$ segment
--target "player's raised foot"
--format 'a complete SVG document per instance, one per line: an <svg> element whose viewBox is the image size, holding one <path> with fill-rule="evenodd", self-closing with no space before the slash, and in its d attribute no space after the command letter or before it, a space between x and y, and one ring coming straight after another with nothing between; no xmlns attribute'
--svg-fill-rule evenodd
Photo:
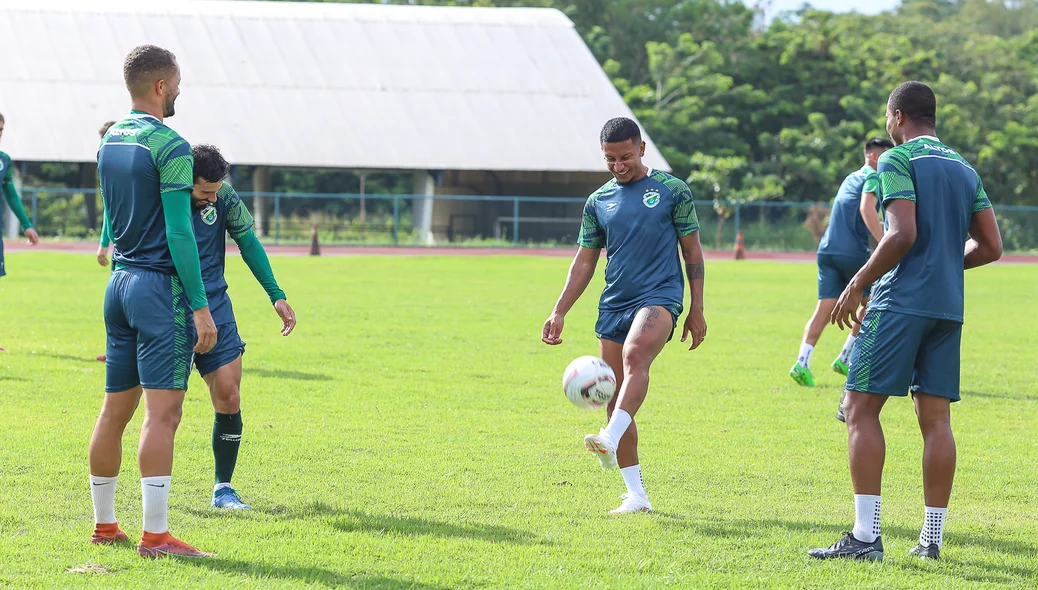
<svg viewBox="0 0 1038 590"><path fill-rule="evenodd" d="M798 362L790 369L789 374L794 381L801 385L809 387L813 387L815 384L813 376L810 370L801 366Z"/></svg>
<svg viewBox="0 0 1038 590"><path fill-rule="evenodd" d="M831 367L835 373L845 376L847 376L849 372L849 366L846 362L845 364L839 357L832 362Z"/></svg>
<svg viewBox="0 0 1038 590"><path fill-rule="evenodd" d="M933 559L935 560L940 559L940 549L936 544L932 544L924 546L920 544L916 544L918 545L909 551L909 555L923 559Z"/></svg>
<svg viewBox="0 0 1038 590"><path fill-rule="evenodd" d="M647 498L628 493L621 496L622 502L620 506L609 513L615 515L645 512L651 512L652 508L651 504Z"/></svg>
<svg viewBox="0 0 1038 590"><path fill-rule="evenodd" d="M95 528L90 540L90 544L101 545L111 545L130 541L128 537L118 526L118 523L110 523L108 524L95 524Z"/></svg>
<svg viewBox="0 0 1038 590"><path fill-rule="evenodd" d="M218 490L214 491L211 507L220 509L241 510L251 510L250 506L242 502L237 492L233 488L225 487Z"/></svg>
<svg viewBox="0 0 1038 590"><path fill-rule="evenodd" d="M871 543L866 543L855 538L852 533L846 532L840 539L827 548L817 548L809 551L809 556L818 559L832 559L836 558L860 560L882 561L884 554L881 536Z"/></svg>
<svg viewBox="0 0 1038 590"><path fill-rule="evenodd" d="M846 390L842 393L841 397L836 414L836 420L846 423L846 419L843 410L843 403L845 399L846 395Z"/></svg>
<svg viewBox="0 0 1038 590"><path fill-rule="evenodd" d="M167 532L159 534L145 532L142 539L137 548L138 554L143 557L150 558L160 558L172 556L179 557L200 558L213 556L213 554L203 552L174 537Z"/></svg>
<svg viewBox="0 0 1038 590"><path fill-rule="evenodd" d="M617 463L615 445L601 432L598 434L589 434L585 436L584 441L587 450L595 455L599 460L603 470L609 470L617 468Z"/></svg>

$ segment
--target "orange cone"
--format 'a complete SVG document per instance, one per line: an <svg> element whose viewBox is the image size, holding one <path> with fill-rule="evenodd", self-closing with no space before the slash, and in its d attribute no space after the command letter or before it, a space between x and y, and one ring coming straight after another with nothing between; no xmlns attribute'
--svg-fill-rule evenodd
<svg viewBox="0 0 1038 590"><path fill-rule="evenodd" d="M311 242L309 254L312 256L320 256L320 247L318 237L317 225L313 224L311 232Z"/></svg>
<svg viewBox="0 0 1038 590"><path fill-rule="evenodd" d="M740 229L737 234L735 252L735 260L745 260L745 253L743 233Z"/></svg>

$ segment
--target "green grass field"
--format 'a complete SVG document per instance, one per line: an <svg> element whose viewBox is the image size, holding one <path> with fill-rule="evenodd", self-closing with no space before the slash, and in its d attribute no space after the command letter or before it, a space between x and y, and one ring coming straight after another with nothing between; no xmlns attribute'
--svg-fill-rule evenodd
<svg viewBox="0 0 1038 590"><path fill-rule="evenodd" d="M229 259L229 282L247 351L242 395L245 433L234 484L255 511L234 515L208 509L212 487L211 406L201 379L193 377L178 438L170 517L173 533L217 556L198 561L141 560L131 548L92 547L86 448L104 389L102 298L108 273L85 254L9 254L0 293L4 309L0 343L12 351L0 357L0 586L195 587L513 588L750 587L1035 587L1038 583L1038 321L1034 313L1038 267L1003 266L969 272L962 372L963 401L952 410L960 460L941 562L909 560L922 519L921 442L909 400L893 400L884 411L888 450L884 497L885 563L815 562L805 555L809 548L829 544L854 522L844 426L833 418L843 381L825 369L845 338L830 327L815 354L817 389L800 389L785 375L797 353L802 328L815 303L813 264L709 262L706 289L709 338L695 353L671 342L655 366L648 400L638 417L645 482L657 513L609 517L624 488L618 472L602 472L581 441L605 416L572 408L560 390L561 371L574 356L597 353L593 330L600 278L568 317L563 346L551 348L539 342L539 329L560 290L569 260L527 257L434 257L274 258L273 267L300 319L295 334L282 339L277 317L240 259ZM142 515L135 453L140 412L129 428L116 510L123 528L137 539Z"/></svg>

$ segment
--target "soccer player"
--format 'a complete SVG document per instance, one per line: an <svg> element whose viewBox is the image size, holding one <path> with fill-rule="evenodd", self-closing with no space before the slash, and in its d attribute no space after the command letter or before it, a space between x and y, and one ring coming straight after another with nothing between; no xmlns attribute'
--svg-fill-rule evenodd
<svg viewBox="0 0 1038 590"><path fill-rule="evenodd" d="M39 242L39 237L25 211L14 183L14 169L11 157L4 152L0 151L0 173L3 179L2 191L7 204L18 219L23 233L30 245L34 246ZM6 276L4 261L2 231L0 231L0 277ZM0 138L5 126L5 119L0 113ZM3 229L2 214L0 214L0 229ZM8 352L5 348L0 347L0 352Z"/></svg>
<svg viewBox="0 0 1038 590"><path fill-rule="evenodd" d="M850 470L855 496L856 519L853 529L828 548L810 550L811 557L882 560L884 553L880 527L881 483L886 444L878 415L889 397L912 394L923 441L924 522L917 545L909 554L923 558L938 559L943 543L943 528L955 471L956 449L950 423L950 403L959 400L960 350L964 304L964 270L993 262L1001 256L1002 244L995 216L978 173L955 150L943 144L935 134L936 99L930 87L915 81L899 85L888 98L885 127L897 146L879 158L879 194L885 211L885 234L865 266L857 272L838 300L831 319L842 328L858 322L864 327L854 346L843 407L848 429ZM866 313L862 302L864 287L879 279Z"/></svg>
<svg viewBox="0 0 1038 590"><path fill-rule="evenodd" d="M119 528L115 514L115 490L121 463L122 435L143 394L145 409L138 452L143 500L143 536L136 550L144 557L174 555L201 557L205 554L170 535L167 519L175 434L180 421L193 355L208 352L217 342L217 331L208 307L191 220L192 158L189 144L163 122L173 115L181 77L179 67L172 52L152 45L134 47L124 61L124 79L132 100L132 111L109 130L97 153L101 189L115 250L115 267L105 295L104 308L107 337L106 396L90 442L89 457L95 528L90 542L108 544L129 540Z"/></svg>
<svg viewBox="0 0 1038 590"><path fill-rule="evenodd" d="M821 240L817 253L818 275L818 300L815 311L805 327L802 342L797 360L789 372L794 381L802 385L812 387L815 383L810 367L812 353L829 319L838 297L854 274L864 265L869 255L869 233L878 241L882 236L882 228L875 210L875 192L878 180L875 167L881 154L894 146L888 139L873 138L864 143L864 166L847 176L842 183L832 205L829 224ZM858 331L857 326L848 337L839 356L831 365L834 372L847 375L850 351Z"/></svg>
<svg viewBox="0 0 1038 590"><path fill-rule="evenodd" d="M240 386L242 374L242 355L246 347L238 332L224 274L227 233L235 241L245 262L264 289L283 323L281 332L285 337L291 333L296 323L295 314L275 279L266 254L253 230L254 220L246 207L230 184L224 181L230 167L215 146L201 144L192 147L194 163L194 186L192 194L194 231L201 260L201 269L211 313L218 330L217 344L212 350L195 358L195 365L208 386L215 413L212 438L215 468L215 484L211 507L232 509L249 509L230 485L236 465L243 428L240 407Z"/></svg>
<svg viewBox="0 0 1038 590"><path fill-rule="evenodd" d="M109 266L109 257L112 253L113 246L111 245L111 241L109 233L109 220L103 209L103 220L102 229L100 233L100 244L96 255L98 263L103 267ZM98 129L99 137L103 140L105 135L110 127L116 123L116 121L107 121ZM96 357L97 361L106 362L106 355L103 354Z"/></svg>
<svg viewBox="0 0 1038 590"><path fill-rule="evenodd" d="M549 345L560 345L565 316L593 278L602 247L607 248L606 285L600 300L596 331L600 344L600 354L616 374L618 393L607 407L607 426L598 433L585 436L585 447L598 458L604 470L619 467L628 491L621 505L610 513L617 514L652 511L650 501L644 488L638 454L638 434L633 418L647 395L650 365L673 335L683 307L684 288L678 246L683 256L691 294L690 312L685 321L681 341L691 338L690 351L702 344L707 331L703 301L704 259L699 239L699 225L690 190L684 182L664 172L647 168L642 161L645 148L637 123L627 117L609 120L601 131L600 142L612 179L595 192L586 201L578 240L579 248L570 267L565 287L542 330L542 340Z"/></svg>

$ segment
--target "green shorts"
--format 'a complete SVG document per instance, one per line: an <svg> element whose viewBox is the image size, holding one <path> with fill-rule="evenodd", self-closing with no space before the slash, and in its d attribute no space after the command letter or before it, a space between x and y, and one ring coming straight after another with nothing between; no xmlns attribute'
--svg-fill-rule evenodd
<svg viewBox="0 0 1038 590"><path fill-rule="evenodd" d="M106 392L126 391L140 385L146 389L163 389L186 390L193 361L196 336L191 307L179 277L145 269L121 268L113 271L105 294L104 311L107 336L106 357Z"/></svg>

